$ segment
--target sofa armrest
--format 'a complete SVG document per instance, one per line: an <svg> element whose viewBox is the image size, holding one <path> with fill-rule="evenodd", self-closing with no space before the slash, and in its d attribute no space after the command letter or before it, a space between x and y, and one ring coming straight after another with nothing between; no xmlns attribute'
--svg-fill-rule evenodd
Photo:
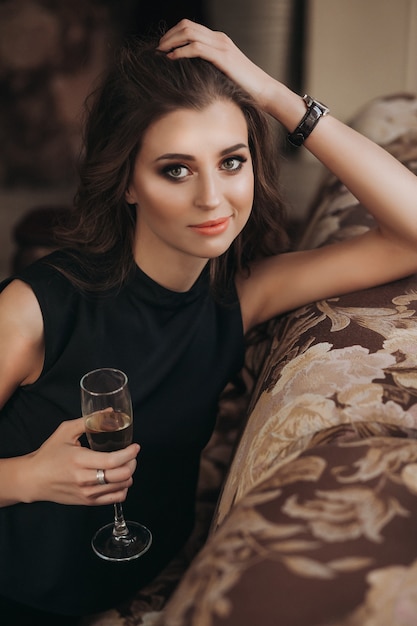
<svg viewBox="0 0 417 626"><path fill-rule="evenodd" d="M414 623L417 607L415 588L417 581L417 431L374 423L334 428L322 433L300 454L290 462L277 466L267 479L259 483L233 507L228 517L198 555L164 612L160 626L243 626L284 624L290 626L396 626Z"/></svg>

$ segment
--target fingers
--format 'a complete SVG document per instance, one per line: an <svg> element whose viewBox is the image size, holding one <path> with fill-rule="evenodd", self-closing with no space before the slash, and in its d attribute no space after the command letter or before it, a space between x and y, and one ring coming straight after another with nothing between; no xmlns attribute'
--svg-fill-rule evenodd
<svg viewBox="0 0 417 626"><path fill-rule="evenodd" d="M113 483L109 483L104 485L98 485L97 483L87 486L82 489L83 499L83 505L92 506L97 506L105 504L113 504L118 502L122 502L126 499L129 488L133 484L133 480L130 476L130 479L117 484Z"/></svg>
<svg viewBox="0 0 417 626"><path fill-rule="evenodd" d="M176 59L184 57L200 57L209 60L213 60L216 55L226 49L226 44L231 40L223 33L213 31L206 27L187 20L182 20L162 37L159 43L158 49L166 54L172 59Z"/></svg>
<svg viewBox="0 0 417 626"><path fill-rule="evenodd" d="M136 457L123 465L104 470L104 478L106 482L103 484L98 483L97 478L97 469L103 469L101 468L84 469L83 476L84 478L80 480L80 488L85 499L84 504L93 506L125 501L129 487L133 484L133 474L137 466ZM109 456L110 453L98 453L101 455L105 455Z"/></svg>
<svg viewBox="0 0 417 626"><path fill-rule="evenodd" d="M161 37L158 48L160 51L168 52L179 46L183 46L195 40L198 33L203 34L205 31L210 32L208 28L190 21L191 20L183 19L176 25L170 29Z"/></svg>
<svg viewBox="0 0 417 626"><path fill-rule="evenodd" d="M136 458L140 448L137 442L115 452L99 452L81 446L78 439L85 429L84 418L80 418L63 422L51 436L44 442L40 448L27 458L30 465L31 489L25 496L24 501L30 502L41 500L56 502L62 504L74 504L95 505L125 500L127 490L133 482L132 475L136 468ZM97 469L104 470L107 483L101 486L97 481Z"/></svg>
<svg viewBox="0 0 417 626"><path fill-rule="evenodd" d="M249 59L233 42L225 33L213 31L206 27L187 20L182 20L162 37L159 43L158 49L166 54L169 59L174 60L185 58L199 57L210 62L249 93L263 109L267 110L269 95L276 81Z"/></svg>
<svg viewBox="0 0 417 626"><path fill-rule="evenodd" d="M86 504L96 506L104 504L113 504L116 502L124 502L126 498L129 488L133 483L133 474L136 468L136 458L121 466L104 470L104 474L105 484L99 484L97 480L97 469L87 470L88 474L88 484L84 489L84 495L86 499ZM103 455L109 453L99 453Z"/></svg>
<svg viewBox="0 0 417 626"><path fill-rule="evenodd" d="M136 444L132 444L125 449L110 453L92 451L86 447L82 451L82 456L78 462L79 469L77 473L77 481L81 487L94 487L93 492L101 493L112 491L121 487L126 488L132 484L132 477L137 465L136 457L139 451L139 446ZM104 473L105 484L99 483L97 473L101 469Z"/></svg>
<svg viewBox="0 0 417 626"><path fill-rule="evenodd" d="M140 447L136 442L122 449L112 452L100 452L85 448L83 450L89 450L89 460L90 466L103 469L117 467L126 463L131 460L136 458L139 452ZM85 432L85 419L82 417L75 419L62 422L58 427L53 436L56 440L60 440L64 443L74 444L78 442L79 437Z"/></svg>
<svg viewBox="0 0 417 626"><path fill-rule="evenodd" d="M111 452L100 452L85 448L84 449L88 454L85 455L85 460L86 466L92 469L98 469L111 470L123 466L133 460L135 460L140 450L140 446L135 442L127 447L117 451Z"/></svg>
<svg viewBox="0 0 417 626"><path fill-rule="evenodd" d="M137 462L136 457L140 449L139 444L132 444L124 449L110 453L93 451L86 448L84 449L88 456L88 468L82 472L83 492L86 499L86 504L93 505L98 505L108 503L123 502L126 498L128 489L133 483L133 474L137 466ZM98 469L103 470L104 474L105 484L98 483L97 474Z"/></svg>
<svg viewBox="0 0 417 626"><path fill-rule="evenodd" d="M121 501L121 498L125 499L129 488L130 488L133 482L131 475L128 480L115 483L113 482L109 482L104 485L98 485L96 481L91 485L84 488L84 493L86 500L86 504L97 505L105 501L111 503Z"/></svg>
<svg viewBox="0 0 417 626"><path fill-rule="evenodd" d="M111 484L126 483L131 482L132 477L137 465L136 458L123 465L110 469L103 469L105 485ZM97 482L97 469L102 469L101 467L96 469L87 470L88 474L88 482L93 485L105 486Z"/></svg>
<svg viewBox="0 0 417 626"><path fill-rule="evenodd" d="M75 419L62 422L58 427L55 432L57 438L69 443L73 443L77 442L79 438L86 430L84 417L80 417Z"/></svg>

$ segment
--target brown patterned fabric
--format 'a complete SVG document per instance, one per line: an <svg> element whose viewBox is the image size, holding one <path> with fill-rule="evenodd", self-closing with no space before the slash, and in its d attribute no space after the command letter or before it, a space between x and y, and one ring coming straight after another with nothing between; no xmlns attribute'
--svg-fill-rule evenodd
<svg viewBox="0 0 417 626"><path fill-rule="evenodd" d="M320 434L320 445L311 444L308 449L290 463L282 464L233 508L230 515L201 552L186 575L178 594L169 603L162 624L166 626L254 626L275 626L282 623L286 626L364 626L368 624L397 626L416 623L415 587L417 583L417 441L417 432L376 423L357 428L351 425L330 429Z"/></svg>
<svg viewBox="0 0 417 626"><path fill-rule="evenodd" d="M216 508L216 499L247 409L248 393L231 385L221 400L218 426L203 457L197 509L198 523L193 537L186 549L150 587L140 591L131 603L83 622L83 626L277 626L409 626L417 624L417 431L417 305L417 276L383 286L307 305L262 327L262 341L248 349L247 368L257 381L251 395L249 413ZM417 172L417 96L395 96L374 101L354 120L358 128L382 144L413 171ZM372 227L372 218L340 182L330 175L324 182L311 213L301 247L314 247L353 236ZM214 510L211 534L202 551L194 558L205 540ZM182 577L181 582L164 610L165 603Z"/></svg>

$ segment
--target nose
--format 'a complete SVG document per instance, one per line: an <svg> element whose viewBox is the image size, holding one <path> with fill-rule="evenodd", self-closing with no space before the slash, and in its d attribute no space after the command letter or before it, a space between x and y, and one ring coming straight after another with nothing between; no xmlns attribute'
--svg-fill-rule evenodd
<svg viewBox="0 0 417 626"><path fill-rule="evenodd" d="M219 206L221 195L220 183L214 173L200 173L196 185L195 199L194 202L197 207L206 210L212 210Z"/></svg>

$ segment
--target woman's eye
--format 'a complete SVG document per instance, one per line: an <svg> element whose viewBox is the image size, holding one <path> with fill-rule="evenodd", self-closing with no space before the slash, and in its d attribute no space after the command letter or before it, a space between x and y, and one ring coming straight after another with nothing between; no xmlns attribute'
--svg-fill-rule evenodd
<svg viewBox="0 0 417 626"><path fill-rule="evenodd" d="M240 170L245 160L247 160L242 157L230 157L226 159L225 159L222 164L222 168L227 171L235 171Z"/></svg>
<svg viewBox="0 0 417 626"><path fill-rule="evenodd" d="M174 166L169 166L165 168L164 167L163 173L167 176L173 179L177 180L182 179L186 177L188 173L188 169L184 166L180 165L172 165Z"/></svg>

